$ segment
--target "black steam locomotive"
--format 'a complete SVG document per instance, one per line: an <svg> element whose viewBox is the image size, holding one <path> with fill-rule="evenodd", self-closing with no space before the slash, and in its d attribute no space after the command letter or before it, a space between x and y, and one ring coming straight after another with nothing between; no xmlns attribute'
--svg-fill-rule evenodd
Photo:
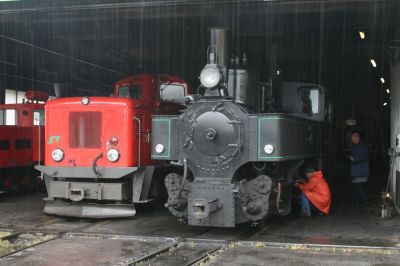
<svg viewBox="0 0 400 266"><path fill-rule="evenodd" d="M279 86L273 89L266 84L262 89L263 103L271 103L268 113L255 112L246 103L250 81L247 71L236 64L235 68L229 69L227 62L227 30L219 28L211 28L211 44L208 50L209 61L200 74L201 87L204 88L204 95L194 95L187 98L189 107L181 115L171 116L153 116L152 127L152 158L156 160L169 160L173 164L183 166L183 174L171 173L166 176L165 183L169 197L166 206L173 215L187 220L190 225L203 226L233 227L237 224L251 221L256 222L271 214L286 215L291 211L293 181L302 165L311 159L322 164L326 146L323 138L326 127L325 89L319 85L289 82L281 82ZM247 63L245 56L241 62ZM232 63L239 60L233 58Z"/></svg>

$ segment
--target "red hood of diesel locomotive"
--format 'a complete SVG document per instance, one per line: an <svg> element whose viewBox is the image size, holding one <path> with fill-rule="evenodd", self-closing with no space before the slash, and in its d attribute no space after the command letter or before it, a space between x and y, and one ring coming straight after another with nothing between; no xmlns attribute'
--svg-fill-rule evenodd
<svg viewBox="0 0 400 266"><path fill-rule="evenodd" d="M82 97L72 97L70 98L61 98L48 101L45 108L46 115L45 146L45 165L50 166L68 166L85 167L92 166L96 158L100 157L96 162L97 167L123 167L136 166L137 163L134 154L136 143L135 135L134 131L135 127L133 118L134 102L132 99L105 97L89 97L89 104L82 104ZM118 150L119 154L119 159L115 162L110 162L107 157L107 151L112 148ZM52 151L56 149L61 149L64 154L63 160L57 162L52 159ZM110 140L114 137L118 138L117 144L113 144Z"/></svg>

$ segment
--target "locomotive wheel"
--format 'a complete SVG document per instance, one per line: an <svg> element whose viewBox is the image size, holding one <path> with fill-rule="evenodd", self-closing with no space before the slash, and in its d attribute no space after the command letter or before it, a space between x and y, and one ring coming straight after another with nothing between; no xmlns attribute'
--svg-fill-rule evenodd
<svg viewBox="0 0 400 266"><path fill-rule="evenodd" d="M241 210L246 217L251 221L257 222L265 218L268 213L269 209L269 197L271 192L272 186L272 181L269 177L265 175L261 175L256 178L246 182L241 183L240 186L243 186L239 190L241 192L239 196Z"/></svg>
<svg viewBox="0 0 400 266"><path fill-rule="evenodd" d="M184 186L180 194L178 196L182 181L182 176L175 173L171 173L166 176L165 181L165 185L167 189L168 193L168 200L166 205L169 209L170 213L177 217L186 219L188 214L188 203L187 205L188 197L188 191L187 182Z"/></svg>

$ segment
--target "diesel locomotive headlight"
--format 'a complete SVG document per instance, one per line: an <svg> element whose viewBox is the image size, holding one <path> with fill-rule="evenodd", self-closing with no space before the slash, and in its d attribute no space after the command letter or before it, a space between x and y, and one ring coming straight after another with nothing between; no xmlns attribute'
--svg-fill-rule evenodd
<svg viewBox="0 0 400 266"><path fill-rule="evenodd" d="M214 64L207 64L202 70L200 74L200 81L202 85L203 86L209 89L215 88L220 82L222 78L222 75L220 70L218 66Z"/></svg>
<svg viewBox="0 0 400 266"><path fill-rule="evenodd" d="M51 155L53 160L57 162L59 162L63 159L64 155L64 153L61 149L57 148L53 150Z"/></svg>
<svg viewBox="0 0 400 266"><path fill-rule="evenodd" d="M164 146L161 144L157 144L155 147L155 151L159 154L161 154L164 150Z"/></svg>
<svg viewBox="0 0 400 266"><path fill-rule="evenodd" d="M274 149L273 145L269 144L268 144L264 146L264 150L267 155L268 153L268 155L273 153Z"/></svg>
<svg viewBox="0 0 400 266"><path fill-rule="evenodd" d="M85 105L89 104L89 98L87 97L82 97L81 102L84 106Z"/></svg>
<svg viewBox="0 0 400 266"><path fill-rule="evenodd" d="M119 158L119 154L118 150L114 149L110 149L109 151L108 149L107 156L108 160L112 162L116 162Z"/></svg>

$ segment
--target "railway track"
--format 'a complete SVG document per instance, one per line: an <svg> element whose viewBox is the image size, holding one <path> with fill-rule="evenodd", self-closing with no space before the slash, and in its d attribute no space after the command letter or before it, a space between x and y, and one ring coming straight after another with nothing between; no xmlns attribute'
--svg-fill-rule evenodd
<svg viewBox="0 0 400 266"><path fill-rule="evenodd" d="M12 228L14 229L6 228L0 228L0 259L5 257L19 252L24 250L56 239L61 238L69 232L61 230L57 230L57 228L52 228L52 226L59 224L64 227L66 221L68 224L68 219L56 218L37 225L31 228ZM75 228L79 230L83 230L92 226L99 224L104 223L104 221L98 221L96 222L82 223L82 225Z"/></svg>
<svg viewBox="0 0 400 266"><path fill-rule="evenodd" d="M228 240L214 240L203 238L202 236L206 237L213 229L203 231L192 238L168 237L157 237L135 236L112 234L99 234L87 232L105 224L111 220L91 221L57 218L45 222L28 229L24 228L18 229L0 229L0 264L6 261L17 265L21 254L28 254L29 260L34 263L36 257L43 259L43 253L60 246L66 245L77 246L83 245L96 246L100 249L105 249L109 246L115 246L116 241L120 243L123 250L126 243L135 247L130 254L128 249L126 256L118 257L116 261L104 261L104 263L123 265L140 265L151 261L151 264L157 265L169 261L174 264L173 260L182 262L181 265L193 265L206 259L210 256L217 253L224 247L231 242L241 239L257 231L259 229L251 228Z"/></svg>
<svg viewBox="0 0 400 266"><path fill-rule="evenodd" d="M91 221L58 218L38 225L28 230L20 230L0 229L0 243L10 243L9 247L14 247L8 250L0 246L0 264L24 265L63 264L67 262L71 265L211 265L239 265L246 263L257 265L263 265L267 261L272 265L281 265L297 263L297 265L310 264L310 259L322 259L318 263L332 261L332 265L347 265L358 261L367 262L376 261L396 265L400 257L400 248L392 247L362 246L300 244L296 243L258 242L245 240L259 232L263 228L243 227L225 234L223 229L208 228L201 232L188 237L146 236L92 233L113 220ZM214 233L219 230L219 234Z"/></svg>

